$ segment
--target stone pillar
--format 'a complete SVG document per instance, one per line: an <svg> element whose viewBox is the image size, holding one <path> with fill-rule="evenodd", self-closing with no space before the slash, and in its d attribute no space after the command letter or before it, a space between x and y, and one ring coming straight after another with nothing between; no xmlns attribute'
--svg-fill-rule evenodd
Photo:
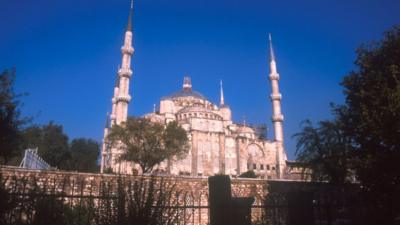
<svg viewBox="0 0 400 225"><path fill-rule="evenodd" d="M231 188L231 182L229 176L225 175L218 175L208 178L209 184L209 197L210 219L210 225L251 225L251 206L254 201L254 197L234 198L232 197Z"/></svg>
<svg viewBox="0 0 400 225"><path fill-rule="evenodd" d="M231 184L229 176L223 175L225 176L217 175L219 176L208 177L209 189L209 198L210 220L210 225L230 225L230 221L227 221L230 217L231 190Z"/></svg>

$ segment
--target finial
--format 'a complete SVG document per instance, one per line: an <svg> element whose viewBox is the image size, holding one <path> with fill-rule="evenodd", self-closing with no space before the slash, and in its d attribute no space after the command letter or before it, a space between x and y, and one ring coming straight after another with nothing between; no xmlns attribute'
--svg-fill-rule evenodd
<svg viewBox="0 0 400 225"><path fill-rule="evenodd" d="M132 31L132 25L133 9L133 0L131 0L130 10L128 20L126 31Z"/></svg>
<svg viewBox="0 0 400 225"><path fill-rule="evenodd" d="M243 126L246 126L246 116L243 116Z"/></svg>
<svg viewBox="0 0 400 225"><path fill-rule="evenodd" d="M191 91L192 89L191 78L189 76L185 76L184 78L183 89L185 91Z"/></svg>
<svg viewBox="0 0 400 225"><path fill-rule="evenodd" d="M153 104L153 113L156 113L156 104Z"/></svg>
<svg viewBox="0 0 400 225"><path fill-rule="evenodd" d="M268 33L269 39L270 56L270 60L273 61L275 61L275 55L273 49L272 41L272 37L271 33Z"/></svg>
<svg viewBox="0 0 400 225"><path fill-rule="evenodd" d="M223 86L223 82L221 78L220 83L220 106L224 106L224 99Z"/></svg>

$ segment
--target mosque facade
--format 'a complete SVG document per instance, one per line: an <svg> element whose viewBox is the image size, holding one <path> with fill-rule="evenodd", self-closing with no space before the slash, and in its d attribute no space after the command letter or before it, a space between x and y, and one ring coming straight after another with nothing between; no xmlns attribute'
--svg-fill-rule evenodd
<svg viewBox="0 0 400 225"><path fill-rule="evenodd" d="M256 127L250 125L235 123L232 119L232 112L229 106L225 103L222 81L220 87L220 102L216 104L210 101L202 94L194 90L190 77L184 77L182 89L161 99L159 105L159 109L142 116L154 122L165 124L176 120L187 132L189 143L189 151L185 159L161 163L156 170L173 175L208 176L219 174L226 174L234 177L248 171L254 171L257 176L262 179L279 179L284 177L287 159L284 146L283 129L283 122L284 118L281 112L281 101L282 97L279 91L279 76L272 44L271 35L269 37L270 58L269 62L270 70L269 79L272 92L270 96L272 107L272 119L274 130L274 137L271 141L262 136ZM121 49L122 55L122 62L117 74L112 101L112 108L105 128L101 156L101 173L110 170L116 173L130 174L135 169L139 169L134 164L117 160L123 149L109 146L107 139L110 128L115 125L120 125L127 121L128 113L128 105L132 101L129 92L129 83L133 73L131 67L131 58L135 52L132 43L133 36L132 27L133 6L131 6L127 27L125 31L124 43Z"/></svg>

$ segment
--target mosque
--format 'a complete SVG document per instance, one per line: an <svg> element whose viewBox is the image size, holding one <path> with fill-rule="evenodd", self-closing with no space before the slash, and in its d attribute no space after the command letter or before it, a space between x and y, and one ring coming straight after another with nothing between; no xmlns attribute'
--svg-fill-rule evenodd
<svg viewBox="0 0 400 225"><path fill-rule="evenodd" d="M281 111L281 102L282 96L279 90L279 76L272 44L271 36L269 36L270 58L269 64L270 68L269 78L272 92L270 96L273 114L272 119L274 131L274 139L270 140L260 137L256 128L245 124L239 124L232 121L232 112L229 106L225 104L222 83L220 89L220 102L216 104L210 101L203 95L194 90L190 77L184 77L182 89L161 99L159 105L159 109L143 116L154 122L165 124L176 120L187 132L190 148L186 158L176 161L159 165L158 169L162 169L172 175L209 176L217 174L225 174L235 177L251 169L260 179L282 179L287 169L287 157L285 152L283 132L283 122L284 118ZM131 58L135 52L132 43L133 36L132 28L133 4L131 6L127 26L125 32L124 43L121 49L122 55L122 62L117 74L112 101L112 110L105 128L101 156L101 173L107 169L117 173L130 174L136 166L131 163L118 161L118 156L124 150L108 146L107 136L111 127L115 125L119 125L127 121L128 113L128 104L132 101L129 92L129 83L133 73L131 67Z"/></svg>

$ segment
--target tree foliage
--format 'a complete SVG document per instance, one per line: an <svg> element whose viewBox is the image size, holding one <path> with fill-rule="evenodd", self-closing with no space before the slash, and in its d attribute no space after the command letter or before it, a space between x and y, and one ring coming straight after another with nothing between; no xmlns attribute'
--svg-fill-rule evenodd
<svg viewBox="0 0 400 225"><path fill-rule="evenodd" d="M302 131L294 135L297 140L296 150L297 160L305 164L308 168L312 170L311 179L319 181L328 181L335 184L341 184L351 180L352 176L351 160L351 156L353 148L351 139L344 130L345 125L337 117L340 115L343 108L338 108L334 110L336 117L333 121L326 120L319 122L316 127L308 120L304 121L303 124Z"/></svg>
<svg viewBox="0 0 400 225"><path fill-rule="evenodd" d="M95 141L91 139L79 138L71 141L70 146L70 153L71 155L68 167L72 170L87 172L99 172L99 167L97 161L99 154L99 144Z"/></svg>
<svg viewBox="0 0 400 225"><path fill-rule="evenodd" d="M69 143L67 134L64 133L62 125L59 125L52 122L41 126L35 124L24 129L22 133L23 141L22 145L23 149L32 148L38 148L38 154L48 163L52 166L65 170L74 170L84 172L94 172L98 171L97 161L99 153L99 144L94 140L82 138L74 139Z"/></svg>
<svg viewBox="0 0 400 225"><path fill-rule="evenodd" d="M118 125L113 126L110 133L109 138L111 145L115 147L122 147L125 151L120 156L119 160L130 161L138 164L144 173L151 172L155 166L166 160L182 159L187 154L188 148L188 140L186 132L177 122L170 122L165 126L162 124L152 122L144 118L137 118L129 117L126 123L125 123L120 126Z"/></svg>
<svg viewBox="0 0 400 225"><path fill-rule="evenodd" d="M23 132L24 140L23 147L24 149L31 148L38 148L38 154L48 163L52 166L56 167L60 169L68 169L68 161L71 156L69 150L68 136L64 133L62 125L53 124L55 123L51 122L47 124L42 126L34 125L26 128Z"/></svg>
<svg viewBox="0 0 400 225"><path fill-rule="evenodd" d="M248 170L250 171L247 171L239 175L240 178L257 178L257 176L253 170Z"/></svg>
<svg viewBox="0 0 400 225"><path fill-rule="evenodd" d="M15 68L6 70L0 73L0 159L6 164L8 163L9 159L19 152L20 132L21 126L27 122L28 118L21 117L19 108L21 104L20 105L19 97L22 95L14 93L14 84L16 73Z"/></svg>
<svg viewBox="0 0 400 225"><path fill-rule="evenodd" d="M366 201L370 210L366 215L370 217L368 220L370 224L393 224L396 217L400 217L400 173L397 165L400 160L400 26L396 26L384 34L382 41L363 45L357 50L356 69L345 76L341 84L344 88L345 100L344 106L334 107L334 119L330 121L321 121L316 128L308 121L303 128L303 131L296 135L298 139L298 159L309 163L313 167L313 172L325 179L332 180L334 174L343 177L346 168L353 168L357 179L361 184L363 197Z"/></svg>
<svg viewBox="0 0 400 225"><path fill-rule="evenodd" d="M185 191L180 190L176 181L168 180L158 177L115 177L112 182L107 178L92 182L89 188L85 182L79 182L67 176L56 179L38 179L33 175L22 180L14 176L5 178L0 175L0 225L46 225L50 224L69 225L128 225L132 224L139 225L164 225L187 224L193 221L195 215L187 210L194 202L189 190ZM91 189L88 194L76 190ZM72 193L74 198L62 197L68 196Z"/></svg>
<svg viewBox="0 0 400 225"><path fill-rule="evenodd" d="M377 219L382 224L390 223L395 216L400 216L400 207L398 203L400 199L400 173L397 165L400 160L400 25L385 33L383 41L361 46L357 51L358 56L355 62L357 70L352 72L344 78L342 83L346 99L347 114L341 117L348 122L345 128L355 142L356 154L355 162L357 177L363 185L366 192L373 202L378 215Z"/></svg>

